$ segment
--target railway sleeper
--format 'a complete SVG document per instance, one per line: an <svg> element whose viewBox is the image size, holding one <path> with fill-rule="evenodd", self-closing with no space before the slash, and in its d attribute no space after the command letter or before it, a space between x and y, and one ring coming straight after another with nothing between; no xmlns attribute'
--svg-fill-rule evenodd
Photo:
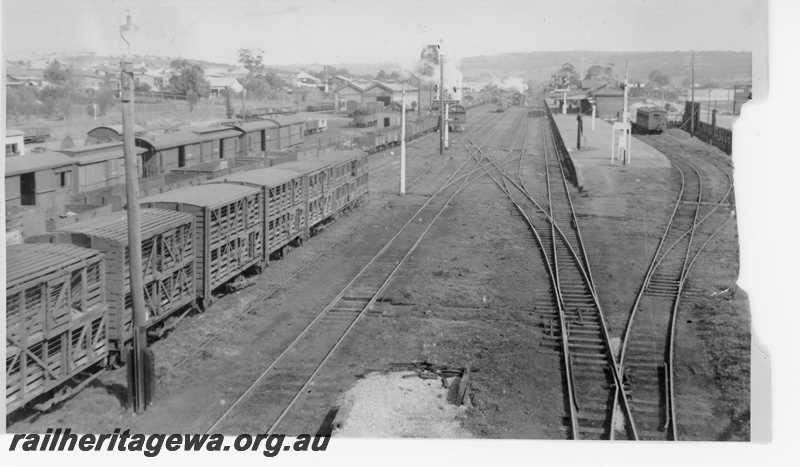
<svg viewBox="0 0 800 467"><path fill-rule="evenodd" d="M607 415L599 413L591 413L584 410L584 406L582 406L577 415L579 419L603 422L609 421Z"/></svg>

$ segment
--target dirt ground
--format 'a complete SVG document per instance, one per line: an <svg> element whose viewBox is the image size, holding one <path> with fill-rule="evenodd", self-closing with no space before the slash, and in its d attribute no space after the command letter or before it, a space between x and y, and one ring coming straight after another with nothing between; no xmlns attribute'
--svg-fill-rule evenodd
<svg viewBox="0 0 800 467"><path fill-rule="evenodd" d="M287 424L286 433L318 432L343 395L373 369L381 369L394 362L425 361L473 369L467 408L453 415L467 435L480 438L567 439L561 359L557 353L542 351L545 338L535 313L536 299L530 277L545 277L541 262L530 260L538 253L522 221L512 215L514 206L489 178L483 177L456 198L385 293L384 304L362 320L319 375L310 394L299 403L298 416ZM396 196L397 176L376 177L367 202L266 270L255 286L223 297L202 315L192 316L166 338L154 342L158 379L156 404L146 414L134 417L124 408L125 372L114 371L47 414L23 414L8 427L9 432L27 432L62 426L89 433L128 427L135 432L202 432L259 373L342 288L468 155L455 141L446 158L438 157L436 133L412 144L422 155L409 161L410 179L420 174L405 197ZM749 432L749 323L746 295L735 290L738 256L735 225L731 225L709 247L693 271L695 287L708 293L681 318L679 396L687 422L680 424L686 439L747 439ZM577 212L612 335L620 336L641 277L674 201L670 191L671 172L644 179L629 174L618 179L624 196L595 196L574 191ZM717 151L671 133L652 140L664 142L664 151ZM197 347L212 332L220 336L180 368L170 364ZM420 428L390 436L438 436ZM392 158L386 152L372 156L371 163L380 164ZM492 110L487 106L470 111L475 120ZM242 313L254 299L262 300L252 312Z"/></svg>

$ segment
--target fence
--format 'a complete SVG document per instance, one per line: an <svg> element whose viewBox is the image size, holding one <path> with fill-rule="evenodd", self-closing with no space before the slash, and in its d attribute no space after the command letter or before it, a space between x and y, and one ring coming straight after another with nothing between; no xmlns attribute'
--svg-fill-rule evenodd
<svg viewBox="0 0 800 467"><path fill-rule="evenodd" d="M574 186L579 187L577 176L574 166L567 150L567 148L557 127L550 108L545 101L545 112L555 140L555 145L557 154L560 161L567 170L567 178Z"/></svg>
<svg viewBox="0 0 800 467"><path fill-rule="evenodd" d="M732 153L732 130L725 128L716 127L716 112L713 114L711 123L704 122L700 119L701 109L701 103L695 101L694 105L695 115L693 136L720 149L730 156ZM688 132L692 133L691 111L692 103L687 101L683 117L683 121L680 128Z"/></svg>

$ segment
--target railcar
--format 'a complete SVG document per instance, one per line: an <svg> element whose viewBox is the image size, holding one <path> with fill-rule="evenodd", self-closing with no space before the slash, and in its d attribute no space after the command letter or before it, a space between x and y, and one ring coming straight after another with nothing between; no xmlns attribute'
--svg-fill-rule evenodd
<svg viewBox="0 0 800 467"><path fill-rule="evenodd" d="M640 132L651 134L661 134L667 126L667 112L663 109L655 107L642 107L637 110L636 119L633 123L634 127Z"/></svg>
<svg viewBox="0 0 800 467"><path fill-rule="evenodd" d="M499 100L497 103L496 107L496 111L499 113L505 112L506 111L508 107L508 103L504 100Z"/></svg>
<svg viewBox="0 0 800 467"><path fill-rule="evenodd" d="M83 371L106 361L108 353L107 318L107 306L104 298L105 278L103 254L95 250L68 245L24 244L7 246L6 285L6 405L8 414L57 388L62 392L49 402L57 401L89 383Z"/></svg>

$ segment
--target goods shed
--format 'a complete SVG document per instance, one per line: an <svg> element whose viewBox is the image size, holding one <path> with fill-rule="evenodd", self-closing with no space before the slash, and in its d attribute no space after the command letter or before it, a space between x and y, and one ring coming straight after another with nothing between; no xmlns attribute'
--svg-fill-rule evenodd
<svg viewBox="0 0 800 467"><path fill-rule="evenodd" d="M123 146L121 142L111 142L56 150L74 159L77 175L76 192L81 193L125 183L125 171ZM145 148L135 147L134 151L137 157L138 167L142 167L141 160L142 154L146 152Z"/></svg>
<svg viewBox="0 0 800 467"><path fill-rule="evenodd" d="M334 100L336 107L336 113L344 113L351 115L355 110L360 109L363 103L362 98L364 90L363 88L352 83L347 83L334 91Z"/></svg>
<svg viewBox="0 0 800 467"><path fill-rule="evenodd" d="M194 302L195 296L194 265L195 259L194 230L194 216L185 213L155 209L141 209L140 217L143 285L146 311L148 316L146 326L149 328L167 318L173 313ZM108 323L109 339L115 350L124 358L123 345L132 338L133 318L128 251L128 231L127 212L121 211L61 228L54 232L32 238L31 242L43 243L68 244L89 248L105 254L105 299L108 305Z"/></svg>
<svg viewBox="0 0 800 467"><path fill-rule="evenodd" d="M196 293L200 300L200 305L204 307L211 303L213 290L253 266L261 266L263 261L263 195L261 190L255 188L225 184L210 184L181 188L143 199L140 204L146 208L156 208L189 213L195 217L195 273Z"/></svg>
<svg viewBox="0 0 800 467"><path fill-rule="evenodd" d="M73 182L74 160L69 156L55 152L44 151L31 153L25 156L6 157L5 185L6 208L14 206L35 206L47 208L68 204L71 200L74 191Z"/></svg>
<svg viewBox="0 0 800 467"><path fill-rule="evenodd" d="M67 245L22 244L7 246L6 275L6 406L9 413L74 377L87 368L106 359L108 348L106 316L107 310L103 294L105 277L102 253L90 249Z"/></svg>

